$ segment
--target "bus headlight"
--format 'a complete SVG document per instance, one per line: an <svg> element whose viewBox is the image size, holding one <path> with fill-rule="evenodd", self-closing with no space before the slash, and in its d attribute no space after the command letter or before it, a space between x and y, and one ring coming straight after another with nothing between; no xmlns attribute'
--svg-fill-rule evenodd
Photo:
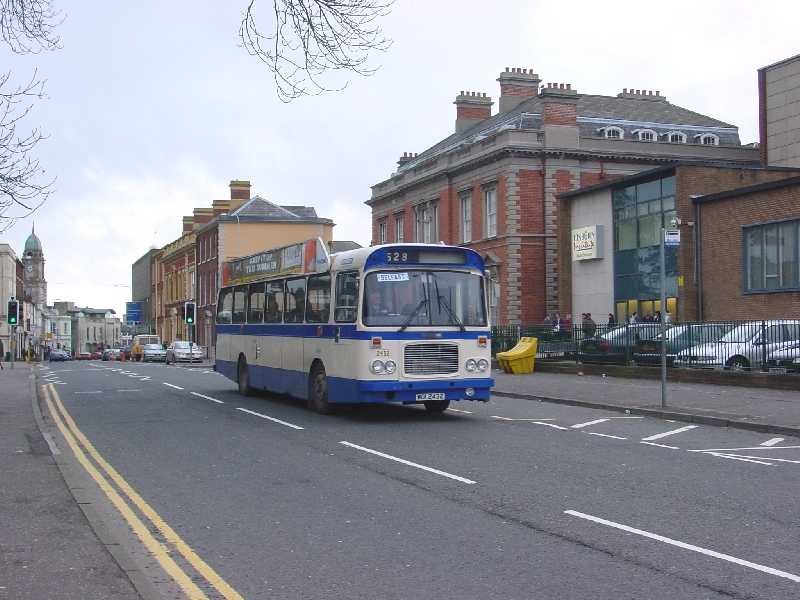
<svg viewBox="0 0 800 600"><path fill-rule="evenodd" d="M489 363L488 360L482 358L477 361L477 367L478 371L483 372L487 371L489 367Z"/></svg>
<svg viewBox="0 0 800 600"><path fill-rule="evenodd" d="M397 366L395 362L391 360L387 360L384 364L385 368L385 373L387 374L391 374L395 373L396 369Z"/></svg>
<svg viewBox="0 0 800 600"><path fill-rule="evenodd" d="M378 359L373 361L370 365L370 369L372 373L377 374L382 374L386 371L386 366L384 362Z"/></svg>
<svg viewBox="0 0 800 600"><path fill-rule="evenodd" d="M471 358L466 361L465 366L466 371L471 372L473 372L478 368L477 363L474 359Z"/></svg>

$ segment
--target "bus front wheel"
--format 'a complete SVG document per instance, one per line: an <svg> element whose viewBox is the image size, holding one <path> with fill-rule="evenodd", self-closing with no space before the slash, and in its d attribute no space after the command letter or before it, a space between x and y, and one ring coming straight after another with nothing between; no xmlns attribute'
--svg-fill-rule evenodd
<svg viewBox="0 0 800 600"><path fill-rule="evenodd" d="M435 401L425 401L424 404L426 411L431 414L441 414L449 407L450 401L448 400L437 400Z"/></svg>
<svg viewBox="0 0 800 600"><path fill-rule="evenodd" d="M247 396L252 395L252 389L249 383L249 373L248 366L244 358L240 358L238 365L237 373L238 389L240 394Z"/></svg>
<svg viewBox="0 0 800 600"><path fill-rule="evenodd" d="M309 378L308 403L309 408L321 414L329 414L333 411L328 399L328 386L326 373L323 365L317 363L312 368Z"/></svg>

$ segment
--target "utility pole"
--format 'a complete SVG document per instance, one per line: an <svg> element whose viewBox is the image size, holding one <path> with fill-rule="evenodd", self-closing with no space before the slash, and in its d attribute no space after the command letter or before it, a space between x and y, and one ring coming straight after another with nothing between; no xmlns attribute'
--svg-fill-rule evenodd
<svg viewBox="0 0 800 600"><path fill-rule="evenodd" d="M676 218L672 218L670 224L670 230L663 225L661 229L660 250L660 273L661 277L660 304L660 329L661 351L661 407L666 409L667 403L667 365L666 352L667 348L666 321L667 308L666 303L666 277L665 254L665 246L679 246L680 242L680 232L677 228L679 222Z"/></svg>

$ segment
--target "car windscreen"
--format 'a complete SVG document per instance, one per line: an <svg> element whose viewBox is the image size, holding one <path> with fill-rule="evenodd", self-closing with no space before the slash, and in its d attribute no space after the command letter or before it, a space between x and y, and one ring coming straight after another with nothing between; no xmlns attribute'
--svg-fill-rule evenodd
<svg viewBox="0 0 800 600"><path fill-rule="evenodd" d="M189 342L177 342L173 343L173 349L179 349L183 350L184 349L188 350L190 346Z"/></svg>
<svg viewBox="0 0 800 600"><path fill-rule="evenodd" d="M434 271L411 270L378 272L369 273L365 279L362 315L363 323L368 326L426 327L433 326L457 326L461 324L468 327L486 326L487 321L484 298L483 279L479 274L457 271Z"/></svg>
<svg viewBox="0 0 800 600"><path fill-rule="evenodd" d="M146 350L163 350L162 346L158 344L148 344L144 346L145 351Z"/></svg>

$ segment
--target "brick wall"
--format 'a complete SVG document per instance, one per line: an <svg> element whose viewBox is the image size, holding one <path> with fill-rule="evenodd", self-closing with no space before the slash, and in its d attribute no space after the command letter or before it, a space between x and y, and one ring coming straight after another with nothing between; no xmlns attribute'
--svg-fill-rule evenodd
<svg viewBox="0 0 800 600"><path fill-rule="evenodd" d="M491 115L491 107L489 106L482 107L468 106L457 106L457 120L466 119L476 119L481 120L489 118Z"/></svg>
<svg viewBox="0 0 800 600"><path fill-rule="evenodd" d="M702 195L715 193L793 176L796 172L747 169L734 169L682 166L676 169L676 200L678 216L682 223L680 227L682 236L678 259L678 273L683 276L684 285L679 288L679 300L678 317L682 320L694 320L699 319L697 286L694 277L694 263L693 230L689 223L695 220L693 204L691 200L691 195ZM740 232L736 230L729 233L735 237L741 238ZM704 318L711 318L705 312L708 305L704 301ZM708 281L704 281L704 294L708 289ZM704 241L703 247L704 253L709 244ZM704 215L703 220L704 229L708 222Z"/></svg>
<svg viewBox="0 0 800 600"><path fill-rule="evenodd" d="M701 204L703 311L705 319L743 319L800 318L800 291L745 294L743 288L742 226L792 218L800 219L800 185Z"/></svg>
<svg viewBox="0 0 800 600"><path fill-rule="evenodd" d="M577 106L573 103L567 103L545 102L543 110L543 123L557 125L575 125L577 116Z"/></svg>

